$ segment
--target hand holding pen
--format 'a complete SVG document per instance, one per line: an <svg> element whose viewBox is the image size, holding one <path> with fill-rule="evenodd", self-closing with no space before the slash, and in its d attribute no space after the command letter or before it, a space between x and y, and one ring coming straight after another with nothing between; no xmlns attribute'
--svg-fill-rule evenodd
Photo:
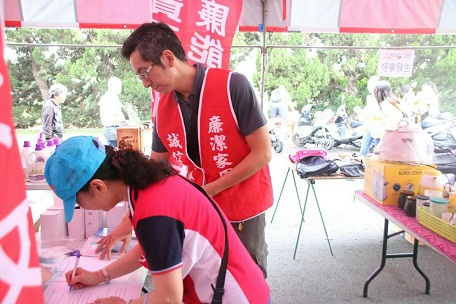
<svg viewBox="0 0 456 304"><path fill-rule="evenodd" d="M65 272L65 277L67 282L70 287L70 291L74 289L76 290L83 288L87 286L95 286L105 282L105 278L101 272L101 270L93 271L89 271L82 268L78 267L80 259L82 255L80 250L75 250L67 253L68 256L72 256L76 257L76 258L73 270Z"/></svg>
<svg viewBox="0 0 456 304"><path fill-rule="evenodd" d="M70 278L70 280L76 275L76 271L79 264L80 258L82 254L81 255L80 250L75 250L69 254L71 255L69 256L75 256L76 258L72 274ZM70 285L70 292L72 289L73 285Z"/></svg>

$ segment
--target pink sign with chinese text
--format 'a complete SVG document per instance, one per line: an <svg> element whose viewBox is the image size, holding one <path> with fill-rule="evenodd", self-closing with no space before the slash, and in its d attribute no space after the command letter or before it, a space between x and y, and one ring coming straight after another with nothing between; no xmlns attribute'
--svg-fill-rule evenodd
<svg viewBox="0 0 456 304"><path fill-rule="evenodd" d="M411 77L413 69L414 54L414 50L400 49L385 49L379 51L378 74L379 76L388 77Z"/></svg>

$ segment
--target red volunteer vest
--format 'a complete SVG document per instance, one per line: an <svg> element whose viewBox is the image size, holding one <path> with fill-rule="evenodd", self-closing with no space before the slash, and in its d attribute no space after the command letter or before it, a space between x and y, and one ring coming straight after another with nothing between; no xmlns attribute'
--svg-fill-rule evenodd
<svg viewBox="0 0 456 304"><path fill-rule="evenodd" d="M250 151L244 136L239 131L229 92L230 71L218 69L206 69L206 75L203 83L198 112L198 133L200 152L201 167L196 166L187 154L187 140L182 117L179 106L174 100L172 93L163 96L159 103L156 116L157 126L157 132L162 142L170 154L170 162L188 166L187 178L202 186L219 178L234 168ZM268 165L265 165L262 169L246 180L217 194L214 198L231 221L242 221L252 218L268 209L273 204L272 185Z"/></svg>

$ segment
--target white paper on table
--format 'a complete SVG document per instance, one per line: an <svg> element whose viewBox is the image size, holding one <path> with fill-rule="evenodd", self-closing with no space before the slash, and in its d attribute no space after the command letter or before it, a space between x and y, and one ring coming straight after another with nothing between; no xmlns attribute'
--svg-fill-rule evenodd
<svg viewBox="0 0 456 304"><path fill-rule="evenodd" d="M75 262L77 258L73 256L69 256L64 258L60 264L51 269L53 273L52 277L48 280L51 282L58 281L62 282L66 282L65 273L69 271L73 271ZM86 256L81 256L80 258L78 267L83 268L90 271L95 271L100 269L109 265L113 261L105 260L100 260L96 257Z"/></svg>
<svg viewBox="0 0 456 304"><path fill-rule="evenodd" d="M141 294L142 284L128 280L124 280L120 279L112 280L110 284L104 284L93 287L88 287L77 290L73 290L69 291L69 287L66 283L60 282L47 283L44 288L44 297L45 303L60 304L79 304L92 303L99 298L104 298L112 296L117 296L127 301L131 299L138 298Z"/></svg>
<svg viewBox="0 0 456 304"><path fill-rule="evenodd" d="M147 273L146 269L142 267L134 272L115 279L111 280L110 284L103 284L93 287L88 287L77 290L70 290L65 278L65 273L73 270L76 257L68 256L58 266L53 269L53 276L46 283L43 288L45 303L56 304L62 303L79 304L90 303L99 298L104 298L112 296L117 296L122 298L126 301L137 298L141 295L142 287ZM95 271L100 269L105 266L109 265L113 261L103 260L99 260L98 257L80 256L79 267L83 268L90 271Z"/></svg>
<svg viewBox="0 0 456 304"><path fill-rule="evenodd" d="M95 253L95 251L98 246L98 242L101 238L93 237L89 237L85 243L84 244L81 250L81 254L84 256L99 257L101 253ZM118 258L122 255L118 252L123 244L119 243L111 250L111 258L114 259ZM127 251L134 247L138 242L134 240L133 239L127 247L126 251Z"/></svg>

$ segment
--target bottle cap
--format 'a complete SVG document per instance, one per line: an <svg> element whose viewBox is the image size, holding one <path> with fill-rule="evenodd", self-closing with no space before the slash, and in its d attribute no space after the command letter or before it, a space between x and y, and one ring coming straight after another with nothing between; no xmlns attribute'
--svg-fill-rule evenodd
<svg viewBox="0 0 456 304"><path fill-rule="evenodd" d="M54 145L53 140L47 140L46 143L47 148L48 147L52 147Z"/></svg>
<svg viewBox="0 0 456 304"><path fill-rule="evenodd" d="M414 191L408 190L404 190L406 189L402 190L401 189L400 194L408 195L406 196L412 196L414 195Z"/></svg>
<svg viewBox="0 0 456 304"><path fill-rule="evenodd" d="M429 200L430 199L429 196L421 195L416 196L417 199L424 200Z"/></svg>
<svg viewBox="0 0 456 304"><path fill-rule="evenodd" d="M448 200L443 198L437 197L433 197L429 199L431 200L430 201L434 203L441 204L448 204Z"/></svg>
<svg viewBox="0 0 456 304"><path fill-rule="evenodd" d="M53 143L54 145L58 145L59 143L60 142L58 137L54 137L53 139Z"/></svg>
<svg viewBox="0 0 456 304"><path fill-rule="evenodd" d="M43 150L43 147L41 143L37 143L36 146L35 151L39 151Z"/></svg>
<svg viewBox="0 0 456 304"><path fill-rule="evenodd" d="M31 147L30 141L24 141L23 147Z"/></svg>

